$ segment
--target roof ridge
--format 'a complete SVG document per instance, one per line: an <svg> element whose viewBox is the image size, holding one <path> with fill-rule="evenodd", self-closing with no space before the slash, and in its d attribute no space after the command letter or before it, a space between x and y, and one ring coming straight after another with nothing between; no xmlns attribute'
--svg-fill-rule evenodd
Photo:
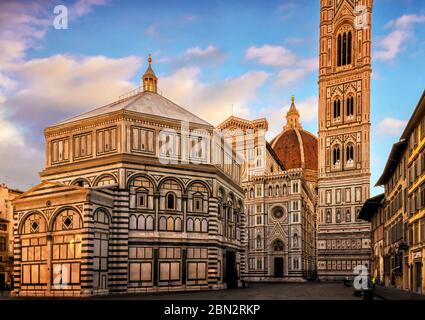
<svg viewBox="0 0 425 320"><path fill-rule="evenodd" d="M122 103L131 99L134 99L143 93L144 92L140 92L136 94L120 100L119 99L110 103L88 110L82 113L65 119L50 126L48 127L51 127L71 122L78 120L73 120L73 119L82 117L83 116L87 114L103 108L110 107L111 107L119 103Z"/></svg>
<svg viewBox="0 0 425 320"><path fill-rule="evenodd" d="M209 122L201 118L189 110L177 104L171 100L163 96L156 93L152 93L152 92L145 91L146 93L155 94L163 99L167 100L168 101L181 110L182 110L189 113L195 117L211 126L213 125L209 123ZM125 108L127 108L126 106Z"/></svg>

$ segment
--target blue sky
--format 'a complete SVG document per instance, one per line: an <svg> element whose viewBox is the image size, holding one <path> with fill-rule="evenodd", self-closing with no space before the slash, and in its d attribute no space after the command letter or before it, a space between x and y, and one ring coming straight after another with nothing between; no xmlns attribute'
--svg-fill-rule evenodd
<svg viewBox="0 0 425 320"><path fill-rule="evenodd" d="M111 0L35 1L5 1L0 2L0 182L6 182L12 186L26 189L38 182L38 173L44 165L43 128L62 119L114 100L120 95L138 86L140 75L145 71L147 54L152 52L155 71L159 77L159 87L164 95L216 125L231 114L233 103L235 115L247 118L266 117L270 124L269 139L282 128L286 111L289 107L291 95L295 95L304 128L317 134L317 84L319 0L245 1L115 1ZM409 0L375 0L373 16L373 72L371 106L372 134L371 148L372 186L381 172L392 144L398 139L425 86L425 2ZM54 18L53 7L62 3L69 9L68 30L55 30L51 24ZM373 195L381 190L373 189Z"/></svg>

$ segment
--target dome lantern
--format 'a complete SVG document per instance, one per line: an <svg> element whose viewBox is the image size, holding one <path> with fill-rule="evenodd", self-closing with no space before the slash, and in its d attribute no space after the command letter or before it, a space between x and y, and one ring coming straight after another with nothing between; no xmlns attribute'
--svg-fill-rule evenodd
<svg viewBox="0 0 425 320"><path fill-rule="evenodd" d="M286 124L284 128L284 130L295 128L302 129L302 127L300 121L300 116L298 111L295 105L295 98L293 95L291 99L292 102L288 112L287 111L286 120Z"/></svg>
<svg viewBox="0 0 425 320"><path fill-rule="evenodd" d="M155 74L152 68L152 59L151 54L149 54L148 61L149 64L147 69L144 75L143 74L142 81L143 91L147 91L157 93L157 81L158 79Z"/></svg>

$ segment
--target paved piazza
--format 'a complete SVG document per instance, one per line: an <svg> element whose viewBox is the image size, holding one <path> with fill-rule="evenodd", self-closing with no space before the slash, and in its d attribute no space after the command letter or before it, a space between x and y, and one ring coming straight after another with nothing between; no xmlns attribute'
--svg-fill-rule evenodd
<svg viewBox="0 0 425 320"><path fill-rule="evenodd" d="M362 299L353 295L353 288L347 288L341 283L321 283L316 283L252 283L246 288L222 290L187 292L159 293L151 294L123 296L122 297L112 296L106 297L103 299L115 299L144 300L236 300L360 300Z"/></svg>

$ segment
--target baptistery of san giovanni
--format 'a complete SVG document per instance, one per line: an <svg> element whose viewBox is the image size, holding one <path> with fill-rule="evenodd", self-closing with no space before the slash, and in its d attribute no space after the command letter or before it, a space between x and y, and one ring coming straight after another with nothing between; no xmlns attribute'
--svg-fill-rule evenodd
<svg viewBox="0 0 425 320"><path fill-rule="evenodd" d="M167 99L158 93L156 77L149 58L149 67L142 78L142 87L112 103L51 126L45 130L46 148L46 168L40 173L43 182L16 198L14 216L15 245L14 294L20 296L84 296L170 290L217 289L239 285L245 262L242 244L244 235L243 192L240 183L240 168L233 151L225 148L221 138L214 134L214 126Z"/></svg>

